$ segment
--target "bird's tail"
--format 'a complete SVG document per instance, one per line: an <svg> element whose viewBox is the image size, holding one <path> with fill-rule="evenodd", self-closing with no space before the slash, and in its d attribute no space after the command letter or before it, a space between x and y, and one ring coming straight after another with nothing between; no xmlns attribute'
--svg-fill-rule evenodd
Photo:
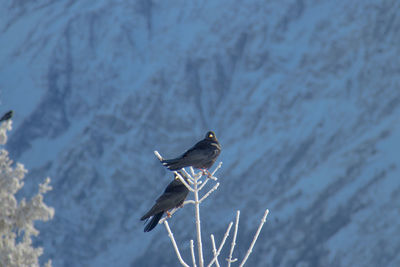
<svg viewBox="0 0 400 267"><path fill-rule="evenodd" d="M163 160L162 163L165 166L170 170L175 171L175 170L179 170L185 167L187 167L185 163L183 162L182 158L174 158L176 159Z"/></svg>
<svg viewBox="0 0 400 267"><path fill-rule="evenodd" d="M155 228L160 220L164 212L160 212L156 214L155 214L147 225L145 226L144 231L144 232L148 232Z"/></svg>

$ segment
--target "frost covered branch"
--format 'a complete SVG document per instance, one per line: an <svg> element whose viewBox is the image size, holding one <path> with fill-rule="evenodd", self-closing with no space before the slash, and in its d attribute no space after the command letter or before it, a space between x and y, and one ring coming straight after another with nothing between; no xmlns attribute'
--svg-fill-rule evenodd
<svg viewBox="0 0 400 267"><path fill-rule="evenodd" d="M237 261L237 259L232 260L232 257L233 253L236 243L237 232L238 228L240 213L240 211L237 211L237 213L235 225L234 233L232 241L231 246L229 257L227 260L228 262L228 267L230 267L231 263Z"/></svg>
<svg viewBox="0 0 400 267"><path fill-rule="evenodd" d="M267 209L264 214L264 215L261 220L261 222L259 226L251 244L244 258L239 266L240 267L244 266L244 265L252 251L253 248L259 235L264 224L266 220L266 218L269 212L269 210Z"/></svg>
<svg viewBox="0 0 400 267"><path fill-rule="evenodd" d="M198 193L199 192L198 187L198 180L196 179L195 178L194 185L195 212L196 224L196 230L197 238L198 252L199 262L199 266L202 267L204 266L204 262L202 246L201 229L200 214L200 210L199 203L200 205Z"/></svg>
<svg viewBox="0 0 400 267"><path fill-rule="evenodd" d="M222 163L221 161L212 173L211 172L211 177L209 178L216 180L216 178L214 176L217 171L221 168L222 164Z"/></svg>
<svg viewBox="0 0 400 267"><path fill-rule="evenodd" d="M171 231L167 221L164 221L164 224L167 230L168 234L168 235L170 238L176 253L178 258L180 262L183 266L189 267L189 265L185 263L181 256L177 245L172 232Z"/></svg>
<svg viewBox="0 0 400 267"><path fill-rule="evenodd" d="M181 174L176 171L174 171L174 174L176 174L180 180L189 190L189 191L193 192L194 189L188 185L186 181L185 181L181 175ZM163 159L161 155L160 155L158 151L154 151L154 153L159 160L162 161Z"/></svg>
<svg viewBox="0 0 400 267"><path fill-rule="evenodd" d="M192 257L193 267L196 267L196 263L194 251L194 242L191 238L190 243L191 255Z"/></svg>
<svg viewBox="0 0 400 267"><path fill-rule="evenodd" d="M179 210L179 208L176 208L172 209L169 213L169 217L168 215L163 217L159 222L160 225L162 223L174 214L175 212ZM192 200L186 200L185 202L184 200L183 206L187 204L194 204L196 203Z"/></svg>
<svg viewBox="0 0 400 267"><path fill-rule="evenodd" d="M215 262L217 267L220 267L219 263L218 258L216 247L214 236L215 235L211 234L211 238L213 251L213 255L216 259Z"/></svg>
<svg viewBox="0 0 400 267"><path fill-rule="evenodd" d="M0 149L0 154L0 266L16 267L25 266L39 266L39 257L43 252L42 247L33 247L32 242L32 236L36 236L40 233L34 226L34 220L45 221L52 219L54 215L54 209L46 205L43 201L43 196L47 191L51 190L50 182L50 178L46 178L44 182L40 184L38 192L29 200L23 199L19 202L15 196L24 184L23 180L27 171L22 164L16 163L14 168L8 156L8 152L4 149ZM11 130L12 121L8 120L0 124L0 145L6 144L7 139L7 130ZM51 261L48 261L46 266L51 266Z"/></svg>
<svg viewBox="0 0 400 267"><path fill-rule="evenodd" d="M221 242L221 243L214 257L211 261L207 267L211 267L216 260L217 262L217 257L218 257L224 245L226 240L229 235L229 233L233 224L233 222L230 222L230 223Z"/></svg>
<svg viewBox="0 0 400 267"><path fill-rule="evenodd" d="M219 187L219 183L217 183L214 187L207 192L200 200L199 203L200 203L206 199L209 195Z"/></svg>

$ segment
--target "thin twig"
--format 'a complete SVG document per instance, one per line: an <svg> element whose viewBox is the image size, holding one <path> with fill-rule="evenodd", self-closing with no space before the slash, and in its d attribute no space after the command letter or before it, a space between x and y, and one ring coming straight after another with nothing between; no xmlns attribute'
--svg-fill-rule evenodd
<svg viewBox="0 0 400 267"><path fill-rule="evenodd" d="M203 174L203 172L202 171L195 173L194 179L200 180L198 179L202 178Z"/></svg>
<svg viewBox="0 0 400 267"><path fill-rule="evenodd" d="M189 204L195 204L195 201L193 200L186 200L185 202L184 200L184 205Z"/></svg>
<svg viewBox="0 0 400 267"><path fill-rule="evenodd" d="M200 215L200 209L199 204L200 204L199 200L198 191L198 185L197 183L199 178L196 178L195 176L194 191L195 207L196 227L197 238L198 248L199 265L200 267L204 267L204 262L202 246L201 234Z"/></svg>
<svg viewBox="0 0 400 267"><path fill-rule="evenodd" d="M188 185L183 177L176 171L174 171L174 174L176 174L182 183L187 187L189 191L193 192L194 190L193 188ZM158 159L162 162L163 161L163 157L159 154L159 152L155 150L154 153Z"/></svg>
<svg viewBox="0 0 400 267"><path fill-rule="evenodd" d="M201 191L203 188L207 183L209 179L207 177L205 180L199 188L198 190Z"/></svg>
<svg viewBox="0 0 400 267"><path fill-rule="evenodd" d="M174 171L174 174L176 174L178 178L178 180L179 178L181 182L187 187L189 191L194 192L194 189L186 183L185 179L181 176L181 174L176 171Z"/></svg>
<svg viewBox="0 0 400 267"><path fill-rule="evenodd" d="M192 176L195 176L195 174L194 170L192 166L190 166L190 169Z"/></svg>
<svg viewBox="0 0 400 267"><path fill-rule="evenodd" d="M186 180L190 183L189 184L193 185L194 184L194 180L192 180L191 178Z"/></svg>
<svg viewBox="0 0 400 267"><path fill-rule="evenodd" d="M262 228L266 220L266 218L269 212L269 210L267 209L264 214L264 215L261 220L260 224L255 235L251 244L244 258L239 266L240 267L244 266L244 265L252 251L253 248L259 235Z"/></svg>
<svg viewBox="0 0 400 267"><path fill-rule="evenodd" d="M183 168L179 170L180 174L184 175L191 184L193 184L195 179L195 177L191 175L187 172L185 168Z"/></svg>
<svg viewBox="0 0 400 267"><path fill-rule="evenodd" d="M222 164L222 163L221 161L211 174L212 178L216 172L221 168Z"/></svg>
<svg viewBox="0 0 400 267"><path fill-rule="evenodd" d="M214 236L215 235L211 234L211 238L213 250L213 254L215 258L216 256L216 260L215 262L217 267L220 267L218 259L218 257L215 243Z"/></svg>
<svg viewBox="0 0 400 267"><path fill-rule="evenodd" d="M190 240L190 246L192 259L193 265L193 267L196 267L196 263L194 251L194 244L193 240Z"/></svg>
<svg viewBox="0 0 400 267"><path fill-rule="evenodd" d="M232 260L232 257L233 253L236 243L235 244L236 240L238 227L239 224L240 210L238 210L237 213L236 219L234 232L233 239L231 245L231 247L229 257L227 260L228 260L228 265L226 266L230 267L231 263L236 261L237 259Z"/></svg>
<svg viewBox="0 0 400 267"><path fill-rule="evenodd" d="M176 243L173 235L170 229L167 221L164 221L164 224L167 230L169 236L173 245L178 258L181 264L186 267L189 267L189 265L185 263L180 254L178 247Z"/></svg>
<svg viewBox="0 0 400 267"><path fill-rule="evenodd" d="M208 179L212 179L212 180L216 181L219 179L213 176L207 176Z"/></svg>
<svg viewBox="0 0 400 267"><path fill-rule="evenodd" d="M159 222L160 225L162 223L170 217L177 211L185 205L188 204L195 204L195 201L191 200L186 200L181 207L173 208L169 213L169 217L168 215L163 217Z"/></svg>
<svg viewBox="0 0 400 267"><path fill-rule="evenodd" d="M211 267L212 265L216 260L219 255L226 240L229 235L230 230L233 224L233 222L230 222L230 223L226 232L225 233L225 234L218 249L216 254L212 260L207 267Z"/></svg>
<svg viewBox="0 0 400 267"><path fill-rule="evenodd" d="M218 183L211 189L200 199L200 203L204 200L214 191L219 187L219 183Z"/></svg>
<svg viewBox="0 0 400 267"><path fill-rule="evenodd" d="M155 150L154 153L159 160L162 161L163 161L163 157L159 154L159 152Z"/></svg>
<svg viewBox="0 0 400 267"><path fill-rule="evenodd" d="M178 209L179 208L174 208L170 213L169 211L169 217L168 215L164 216L158 223L160 224L165 222L163 221L165 221L171 217Z"/></svg>
<svg viewBox="0 0 400 267"><path fill-rule="evenodd" d="M184 167L183 169L182 167L181 171L185 174L187 178L193 181L194 181L194 177L189 174Z"/></svg>

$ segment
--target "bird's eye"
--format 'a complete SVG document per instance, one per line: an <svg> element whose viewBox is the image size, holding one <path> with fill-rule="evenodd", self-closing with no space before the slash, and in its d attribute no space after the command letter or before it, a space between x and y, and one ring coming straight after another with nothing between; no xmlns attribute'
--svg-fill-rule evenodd
<svg viewBox="0 0 400 267"><path fill-rule="evenodd" d="M213 134L209 134L209 138L212 138L213 136Z"/></svg>

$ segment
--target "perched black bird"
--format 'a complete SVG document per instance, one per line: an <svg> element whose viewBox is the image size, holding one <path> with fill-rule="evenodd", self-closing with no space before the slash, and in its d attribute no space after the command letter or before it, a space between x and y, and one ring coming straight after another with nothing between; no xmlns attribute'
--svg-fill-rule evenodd
<svg viewBox="0 0 400 267"><path fill-rule="evenodd" d="M11 110L9 111L3 115L0 119L0 123L2 121L5 121L11 119L13 115L13 110Z"/></svg>
<svg viewBox="0 0 400 267"><path fill-rule="evenodd" d="M162 160L162 164L171 170L178 170L185 167L192 166L199 169L209 169L214 163L219 155L221 151L221 147L213 131L208 131L204 139L200 141L178 158L166 160Z"/></svg>
<svg viewBox="0 0 400 267"><path fill-rule="evenodd" d="M164 212L169 212L167 211L176 207L182 206L189 192L187 188L175 174L175 179L169 184L162 195L158 198L153 206L146 214L142 216L140 220L145 220L152 216L153 216L149 223L144 227L144 232L148 232L155 228L162 216Z"/></svg>

